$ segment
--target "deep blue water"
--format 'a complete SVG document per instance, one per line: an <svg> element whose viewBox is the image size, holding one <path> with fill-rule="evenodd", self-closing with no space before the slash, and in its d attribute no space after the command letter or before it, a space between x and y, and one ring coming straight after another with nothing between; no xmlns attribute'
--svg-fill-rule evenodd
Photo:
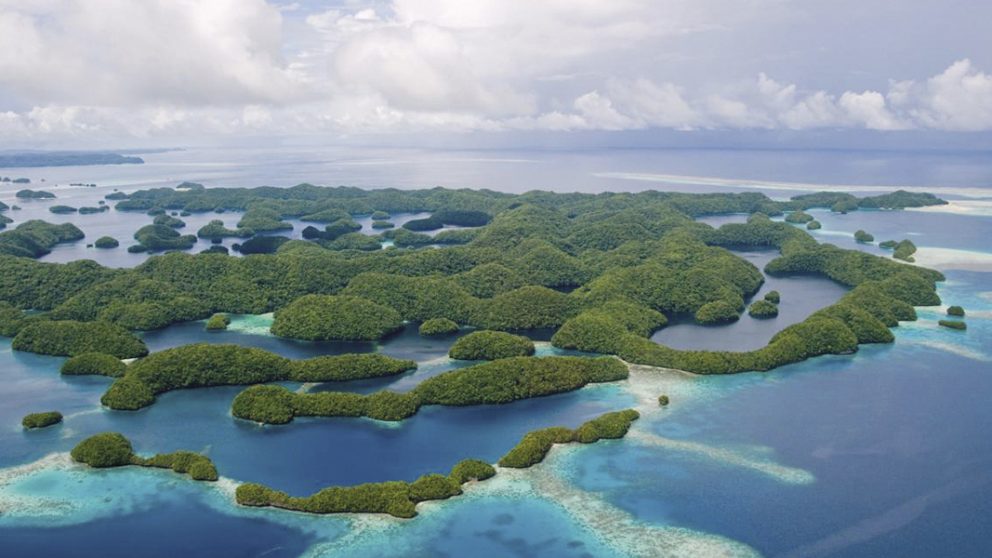
<svg viewBox="0 0 992 558"><path fill-rule="evenodd" d="M962 304L968 312L966 333L936 327L942 308L919 309L920 320L897 327L894 345L863 347L856 355L819 358L769 372L720 377L657 376L657 386L623 382L508 405L465 408L429 407L399 425L360 419L302 419L283 427L261 427L231 418L228 408L239 387L179 391L163 395L155 405L136 413L109 412L98 406L107 378L61 378L57 371L63 359L11 352L9 340L0 339L0 549L2 556L72 555L77 556L298 556L302 554L354 556L622 556L631 536L617 528L630 522L638 540L654 541L672 555L705 556L703 544L740 543L768 556L989 556L992 552L987 530L992 511L992 406L992 268L985 271L950 270L940 292L945 304ZM263 482L299 495L328 485L410 478L443 471L466 456L494 461L530 429L559 424L572 427L599 413L636 405L640 388L651 398L664 391L673 398L667 409L649 408L626 440L577 448L536 468L578 489L575 495L548 494L540 485L487 488L425 508L414 521L305 515L235 507L222 484L196 483L170 472L133 469L98 471L51 465L27 473L12 469L67 450L84 437L103 430L123 431L143 454L186 448L207 452L227 479ZM462 186L487 185L517 171L514 188L548 187L550 177L586 176L574 188L595 189L600 184L652 187L658 184L594 177L599 172L648 172L750 177L857 184L942 184L958 187L988 184L988 165L966 156L941 159L863 154L834 169L842 155L786 156L782 165L770 165L776 154L734 155L710 171L703 163L723 159L713 153L536 157L535 162L402 159L385 169L366 165L363 184L432 185L445 167ZM206 334L202 323L182 324L144 335L153 351L199 341L257 346L294 358L373 350L419 362L418 370L392 378L322 385L314 388L366 392L384 388L405 390L431 375L465 364L444 358L453 338L423 339L411 327L378 344L300 343L263 335L265 318L239 317L232 331ZM885 254L874 245L856 245L852 232L864 228L879 240L911 238L918 246L968 250L987 257L992 218L921 212L856 212L846 215L815 212L825 228L814 233L820 241ZM781 315L773 321L742 320L719 328L676 323L656 334L655 340L677 347L748 349L763 345L772 334L843 295L844 288L816 278L768 278L757 297L774 288L782 293ZM246 179L252 168L194 165L220 153L150 156L146 168L38 169L10 174L124 187L195 180L230 185L276 182L270 175ZM82 225L91 240L108 230L133 231L147 216L69 216ZM25 433L18 423L25 413L53 409L64 412L63 425ZM332 182L361 174L340 161L299 166L288 182L315 180L306 173L336 168ZM96 254L78 244L55 250L53 262ZM20 221L32 216L58 221L41 205L8 214ZM105 264L135 265L119 250L99 255ZM669 528L687 528L676 546L663 546ZM60 188L59 197L103 195L101 191ZM760 269L773 253L743 252ZM715 226L744 216L704 218ZM589 521L609 516L607 525Z"/></svg>
<svg viewBox="0 0 992 558"><path fill-rule="evenodd" d="M691 316L678 317L667 326L653 334L651 340L677 349L721 350L746 351L760 348L766 345L777 332L788 326L802 321L812 313L837 301L846 292L845 288L826 278L814 277L779 277L766 275L761 288L746 304L762 299L766 293L774 290L780 293L779 315L769 319L751 318L745 310L738 321L727 324L702 326L695 323ZM737 255L747 259L760 270L770 261L779 255L776 251L735 251Z"/></svg>
<svg viewBox="0 0 992 558"><path fill-rule="evenodd" d="M701 379L719 400L684 406L651 427L654 434L724 448L809 471L816 481L800 486L690 452L628 444L609 449L587 447L572 464L572 478L583 488L606 492L610 501L648 521L669 522L742 540L767 555L896 556L980 556L988 554L987 528L992 506L992 457L987 434L992 426L992 408L986 403L992 387L988 320L970 320L985 359L980 361L918 344L928 340L957 345L960 331L898 328L896 345L862 348L856 356L828 357L784 367L772 373ZM948 278L956 286L942 289L945 298L989 287L988 274L953 272Z"/></svg>
<svg viewBox="0 0 992 558"><path fill-rule="evenodd" d="M315 539L306 533L259 519L237 518L220 514L198 501L195 495L187 494L192 500L187 503L151 497L148 509L122 516L96 519L83 525L52 527L33 527L1 530L6 556L38 556L97 555L109 558L130 558L136 556L171 558L177 556L198 557L237 556L296 557L305 551Z"/></svg>

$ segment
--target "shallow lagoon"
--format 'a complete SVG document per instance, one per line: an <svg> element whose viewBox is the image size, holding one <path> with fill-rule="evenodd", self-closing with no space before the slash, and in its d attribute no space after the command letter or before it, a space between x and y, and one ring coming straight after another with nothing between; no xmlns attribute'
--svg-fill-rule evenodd
<svg viewBox="0 0 992 558"><path fill-rule="evenodd" d="M968 311L968 332L937 328L940 308L919 309L920 321L896 328L896 345L863 348L857 355L820 358L770 372L721 377L692 377L671 373L498 407L428 408L398 426L361 419L305 419L284 427L260 427L230 418L230 401L241 388L174 391L138 414L102 411L97 402L109 379L59 377L61 359L9 352L9 340L0 340L0 467L0 535L6 555L69 554L132 555L137 547L146 555L241 556L353 555L600 556L638 554L631 538L653 541L667 555L699 555L718 547L732 554L852 556L987 556L990 550L984 523L992 513L992 449L987 434L992 425L988 396L992 391L992 274L951 270L939 291L946 304L963 304ZM107 429L123 431L143 453L184 448L207 451L227 479L263 481L298 494L330 484L406 478L441 470L466 456L494 460L528 430L555 424L574 425L603 411L636 405L648 411L625 441L555 451L548 462L527 473L473 486L463 498L421 506L421 516L411 521L363 516L322 517L234 507L223 483L204 485L164 471L132 470L94 472L67 465L11 475L13 469L71 448L81 437ZM145 335L154 350L195 341L230 342L259 346L296 358L354 350L375 350L419 361L419 370L395 378L319 386L313 389L408 389L423 377L463 364L444 358L450 339L424 340L409 330L365 348L291 342L263 335L265 318L242 317L229 332L207 334L197 322ZM853 231L861 227L883 241L888 231L907 230L918 245L983 250L992 230L992 219L970 218L963 234L954 235L955 216L909 212L869 212L835 216L824 212L817 238L853 248ZM728 329L688 325L686 339L716 347L750 347L770 332L748 333L746 316ZM807 314L844 292L839 288L818 302L799 285L793 296L769 280L759 294L776 287L783 294L782 313L770 334L784 326L787 308ZM27 412L59 408L66 416L65 424L33 433L20 430L19 419ZM668 409L648 405L660 392L673 397ZM615 526L591 521L596 515L618 520ZM756 253L752 261L760 268L768 254ZM105 544L110 528L121 546ZM673 336L681 323L659 333Z"/></svg>

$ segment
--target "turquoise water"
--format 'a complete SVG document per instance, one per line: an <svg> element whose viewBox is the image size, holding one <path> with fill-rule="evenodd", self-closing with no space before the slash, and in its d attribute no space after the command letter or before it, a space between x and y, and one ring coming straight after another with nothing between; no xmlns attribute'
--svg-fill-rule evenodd
<svg viewBox="0 0 992 558"><path fill-rule="evenodd" d="M104 378L61 378L57 371L63 359L11 352L9 340L0 339L0 551L3 556L627 556L631 555L904 556L988 556L992 551L986 532L992 512L992 406L992 272L950 270L939 291L945 304L962 304L968 312L966 333L937 327L943 308L919 309L920 320L897 327L895 345L862 348L856 355L819 358L769 372L720 377L693 377L671 372L635 370L630 380L503 406L463 408L428 407L404 423L389 424L363 419L301 419L283 427L262 427L233 419L228 408L239 388L188 390L166 394L154 405L135 414L102 410L98 399L111 380ZM633 406L642 410L642 418L625 440L554 450L546 463L524 472L501 471L492 481L468 486L464 496L419 506L420 516L412 520L360 515L326 517L237 507L230 494L236 482L263 482L295 494L306 494L327 485L412 478L441 470L468 456L495 462L527 430L552 425L574 426L602 412ZM410 328L378 344L321 344L290 342L265 335L268 317L241 316L226 333L205 333L200 323L178 325L144 336L153 350L199 341L258 346L295 358L355 351L377 351L418 361L418 370L393 378L306 387L364 392L385 388L407 390L426 377L464 364L444 357L454 337L424 340ZM815 233L821 241L876 251L853 243L853 230L866 229L878 239L910 237L920 246L988 253L992 218L908 212L816 213L825 228ZM207 453L224 477L219 483L196 483L167 471L136 469L95 471L72 465L64 453L85 436L104 430L125 432L142 454L186 448ZM678 323L657 336L675 346L750 347L777 330L841 296L844 289L810 278L763 285L783 292L781 321L708 328ZM25 433L18 423L25 413L53 409L67 415L63 425ZM662 410L654 401L664 392L673 402ZM750 253L758 267L769 253ZM556 352L541 344L541 355Z"/></svg>

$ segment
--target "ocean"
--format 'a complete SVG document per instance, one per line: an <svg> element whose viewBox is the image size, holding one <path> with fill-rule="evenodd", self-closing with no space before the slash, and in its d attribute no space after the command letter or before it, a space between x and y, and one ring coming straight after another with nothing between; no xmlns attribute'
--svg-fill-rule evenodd
<svg viewBox="0 0 992 558"><path fill-rule="evenodd" d="M0 185L0 200L24 209L6 213L18 223L31 218L78 223L89 239L55 249L43 262L90 258L111 266L137 266L146 256L86 248L86 242L108 233L125 241L149 217L139 214L53 215L46 210L52 204L93 205L110 191L175 185L187 180L211 186L289 186L300 182L368 187L468 187L520 192L537 189L592 192L653 189L692 192L761 191L774 198L825 188L862 193L903 188L930 191L954 201L950 206L909 211L813 212L824 228L811 232L820 242L884 253L853 241L854 230L866 229L879 240L910 238L919 246L918 262L939 268L948 276L938 291L945 305L964 305L969 328L962 332L936 326L944 307L919 308L919 320L896 327L893 345L863 347L854 355L821 357L768 372L709 377L635 370L630 380L502 406L455 408L430 407L398 425L362 419L299 419L285 427L261 427L235 420L228 413L238 387L175 391L139 413L107 412L98 402L110 379L59 377L62 359L11 351L9 339L0 338L0 550L3 556L629 556L989 556L992 548L986 532L992 512L992 285L992 165L982 153L767 150L438 151L389 148L289 148L202 148L143 155L146 165L0 169L0 175L32 178L32 188L52 190L57 201L15 202L13 185ZM644 412L627 439L555 449L547 461L527 471L502 473L449 501L422 504L415 520L363 515L319 516L238 507L231 496L234 482L262 482L300 496L331 484L413 479L471 456L494 462L528 430L555 425L574 426L603 412L635 406ZM143 334L153 351L192 342L236 342L294 357L372 350L419 361L418 370L399 377L330 386L364 393L385 387L404 391L426 377L463 365L444 356L455 337L427 340L408 330L378 344L313 344L279 340L266 333L268 316L237 316L229 332L207 333L198 322ZM679 348L748 349L763 345L776 331L839 299L845 290L821 278L769 278L761 291L780 290L783 312L774 321L742 320L719 328L676 322L653 338ZM105 429L125 433L142 454L187 449L209 454L223 477L219 483L195 483L172 472L130 468L94 472L70 463L65 454L80 439ZM64 424L39 431L24 431L18 422L25 413L53 409L64 412ZM236 215L190 216L188 231L216 217L233 226ZM759 267L772 256L766 252L741 252ZM715 225L745 216L721 216L701 219ZM654 398L667 393L673 402L662 410ZM71 187L68 183L97 183L97 188ZM541 354L558 352L544 342Z"/></svg>

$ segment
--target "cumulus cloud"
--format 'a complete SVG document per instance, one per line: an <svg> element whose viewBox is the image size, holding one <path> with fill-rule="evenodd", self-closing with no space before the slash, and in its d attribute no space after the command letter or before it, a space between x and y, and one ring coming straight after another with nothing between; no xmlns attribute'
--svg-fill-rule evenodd
<svg viewBox="0 0 992 558"><path fill-rule="evenodd" d="M980 71L973 66L970 60L965 59L954 63L943 72L927 80L925 84L916 84L912 82L895 83L890 97L895 105L908 111L920 125L939 129L972 131L992 129L992 75Z"/></svg>
<svg viewBox="0 0 992 558"><path fill-rule="evenodd" d="M730 87L728 92L691 98L673 83L656 83L642 78L626 82L614 81L607 96L593 91L577 98L573 128L593 128L610 129L659 127L688 129L751 128L771 129L858 128L877 130L931 129L961 131L992 130L992 75L980 72L966 59L954 63L941 73L924 81L892 81L886 93L875 91L845 91L837 95L822 90L802 92L796 84L782 84L761 73L750 85Z"/></svg>
<svg viewBox="0 0 992 558"><path fill-rule="evenodd" d="M336 50L333 64L336 82L351 92L381 95L391 107L421 111L476 111L497 116L509 114L526 114L534 111L534 99L496 80L487 79L484 73L479 71L457 37L448 30L431 24L419 23L408 27L388 26L365 32L349 41Z"/></svg>
<svg viewBox="0 0 992 558"><path fill-rule="evenodd" d="M876 72L865 79L853 70L858 61L845 59L840 67L853 69L809 87L812 71L779 73L789 56L811 56L789 45L745 46L768 34L788 37L790 29L811 17L808 6L776 0L395 0L349 0L332 9L313 9L311 3L266 0L0 0L0 136L9 142L24 137L107 137L194 136L207 134L505 130L772 129L857 128L894 131L907 129L992 130L992 77L969 59L955 61L941 71L895 76ZM743 48L765 48L749 55L739 53Z"/></svg>
<svg viewBox="0 0 992 558"><path fill-rule="evenodd" d="M282 59L281 14L263 0L99 0L0 0L0 81L3 87L34 103L64 103L103 106L137 105L153 102L189 104L224 104L288 99L295 95L293 80Z"/></svg>

